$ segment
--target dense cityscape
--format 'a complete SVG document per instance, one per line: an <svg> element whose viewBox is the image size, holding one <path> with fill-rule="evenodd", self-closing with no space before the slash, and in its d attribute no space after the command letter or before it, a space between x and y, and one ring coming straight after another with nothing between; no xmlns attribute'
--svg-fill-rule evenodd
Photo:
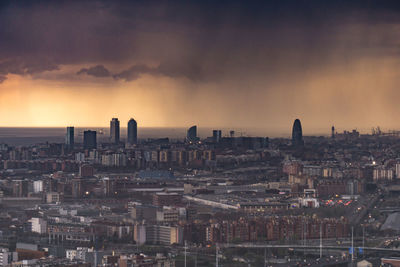
<svg viewBox="0 0 400 267"><path fill-rule="evenodd" d="M97 131L85 130L82 137L73 127L66 127L65 143L42 143L25 146L10 146L2 143L0 153L0 205L0 240L1 244L0 261L2 266L268 266L345 266L352 262L368 261L377 264L397 264L400 260L398 246L400 241L392 236L400 231L399 208L400 150L397 131L385 133L376 127L371 134L361 134L355 130L339 133L332 127L330 136L303 136L301 122L296 118L292 130L292 139L238 136L232 131L225 133L217 129L212 131L209 137L202 139L197 136L197 126L189 127L185 140L153 139L141 139L137 122L133 118L127 122L127 138L120 138L120 120L112 118L107 136L97 142Z"/></svg>
<svg viewBox="0 0 400 267"><path fill-rule="evenodd" d="M0 0L0 267L348 267L400 267L400 37L400 0L266 0L260 1L98 0Z"/></svg>

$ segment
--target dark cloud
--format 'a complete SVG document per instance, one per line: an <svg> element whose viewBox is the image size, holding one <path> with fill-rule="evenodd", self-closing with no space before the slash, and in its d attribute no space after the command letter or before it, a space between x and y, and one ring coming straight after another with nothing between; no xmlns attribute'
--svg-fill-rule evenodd
<svg viewBox="0 0 400 267"><path fill-rule="evenodd" d="M42 58L41 60L31 59L17 58L12 59L8 59L0 62L0 83L6 79L6 74L28 75L32 75L43 72L48 71L59 70L58 66L54 64L50 61Z"/></svg>
<svg viewBox="0 0 400 267"><path fill-rule="evenodd" d="M199 65L176 66L163 63L156 67L151 67L142 64L138 65L134 65L129 68L114 75L113 74L114 79L118 80L122 80L129 81L135 80L141 77L141 75L146 74L157 76L164 76L172 78L186 78L190 80L195 82L203 80L204 72Z"/></svg>
<svg viewBox="0 0 400 267"><path fill-rule="evenodd" d="M27 96L35 97L20 101L19 94L13 94L19 103L3 102L11 108L20 107L23 111L27 106L30 117L46 119L41 113L34 116L34 110L44 110L41 101L32 101L40 98L51 99L51 108L56 103L64 103L66 114L71 114L71 101L83 103L82 117L92 114L139 112L150 120L154 119L164 125L185 125L194 120L200 124L252 126L271 125L284 125L288 117L307 117L315 124L332 124L336 119L347 125L385 120L388 125L393 125L399 114L396 101L399 97L398 82L400 61L400 1L345 0L325 1L318 0L212 1L114 1L102 0L60 1L2 0L0 4L0 83L10 74L27 75L35 80L9 84L11 90L33 90ZM171 77L162 81L148 77L135 84L112 83L119 81L134 81L144 76ZM59 97L70 94L67 88L82 93L82 97ZM109 88L115 88L115 100L110 101ZM100 79L97 85L91 77L109 77ZM92 101L93 91L97 93L95 102ZM41 109L34 109L31 105L41 105Z"/></svg>
<svg viewBox="0 0 400 267"><path fill-rule="evenodd" d="M150 67L143 64L134 65L125 70L119 72L115 74L111 74L109 70L102 65L98 65L93 67L83 68L75 74L79 75L84 74L90 75L96 77L112 77L116 80L132 81L140 78L144 74L160 75L164 74L160 72L159 67Z"/></svg>
<svg viewBox="0 0 400 267"><path fill-rule="evenodd" d="M83 68L77 72L77 75L85 74L96 77L107 77L111 76L111 74L109 70L107 69L102 65L98 65L93 67L87 68Z"/></svg>
<svg viewBox="0 0 400 267"><path fill-rule="evenodd" d="M136 65L132 66L128 69L118 73L112 76L116 79L121 79L127 81L131 81L140 78L140 75L145 74L158 74L158 68L152 68L145 65Z"/></svg>
<svg viewBox="0 0 400 267"><path fill-rule="evenodd" d="M261 75L270 79L290 75L300 75L315 68L319 69L338 61L349 62L365 57L399 56L399 35L393 33L393 28L400 23L399 1L298 1L218 1L176 2L150 1L146 2L128 1L6 1L0 5L0 61L0 74L4 76L9 73L24 75L57 69L61 65L86 65L103 64L77 71L96 77L110 77L131 81L145 74L187 78L195 82L216 81L245 77L250 80L254 75ZM133 67L113 74L103 67L110 64Z"/></svg>
<svg viewBox="0 0 400 267"><path fill-rule="evenodd" d="M133 81L139 79L143 75L165 76L172 78L186 78L193 81L202 81L205 75L204 72L199 65L194 65L182 66L163 63L156 67L152 67L142 64L133 65L127 69L118 72L113 75L107 68L102 65L98 65L93 67L86 68L82 68L75 74L80 75L85 74L96 77L100 78L107 77L112 77L116 80Z"/></svg>

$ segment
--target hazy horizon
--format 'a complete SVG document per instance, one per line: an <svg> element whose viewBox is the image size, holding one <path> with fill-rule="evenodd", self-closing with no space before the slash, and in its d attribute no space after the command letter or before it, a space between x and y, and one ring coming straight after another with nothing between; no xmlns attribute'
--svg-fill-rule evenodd
<svg viewBox="0 0 400 267"><path fill-rule="evenodd" d="M204 127L197 125L199 137L204 138L212 136L212 130L222 130L222 136L228 136L231 130L235 131L235 136L261 136L273 138L291 138L292 130L291 126L284 129L260 128L250 127L246 128L232 127ZM66 127L22 127L0 127L0 143L4 138L13 137L21 138L28 137L64 137L66 133ZM185 138L188 127L142 127L138 126L138 137L142 139L168 137L174 139L180 139ZM109 126L89 126L85 127L75 127L75 136L82 136L84 130L94 130L103 132L98 134L99 138L107 138L109 134ZM303 136L331 136L331 128L325 129L321 128L315 129L310 129L303 126ZM350 131L354 129L358 130L362 134L371 134L371 128L359 129L361 128L347 128L335 127L335 132L341 133L345 130ZM127 133L127 127L121 126L121 138L124 139ZM383 132L396 129L381 129Z"/></svg>
<svg viewBox="0 0 400 267"><path fill-rule="evenodd" d="M399 72L400 59L399 36L400 28L399 5L393 2L371 2L367 5L362 1L334 1L265 1L259 4L243 2L188 2L179 5L155 1L143 3L127 2L122 6L115 2L98 0L91 4L67 1L41 1L28 4L24 1L3 1L0 5L0 24L8 26L0 28L0 126L25 125L35 127L101 125L114 116L125 122L132 116L144 127L186 127L191 124L247 128L273 124L273 129L289 129L295 117L301 118L306 133L311 129L329 129L332 124L347 129L357 128L364 129L379 125L383 128L400 128L400 110L398 106L400 77Z"/></svg>

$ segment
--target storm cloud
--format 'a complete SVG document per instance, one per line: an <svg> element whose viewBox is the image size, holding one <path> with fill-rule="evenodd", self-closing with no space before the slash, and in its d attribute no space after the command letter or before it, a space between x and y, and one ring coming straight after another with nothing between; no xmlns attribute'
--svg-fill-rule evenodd
<svg viewBox="0 0 400 267"><path fill-rule="evenodd" d="M100 125L109 117L117 116L128 119L133 116L148 126L185 126L197 123L210 126L250 126L290 128L294 118L301 117L305 129L314 126L329 129L333 123L350 127L357 124L370 128L377 125L400 128L397 123L400 112L397 101L400 97L400 1L345 0L331 1L310 0L276 1L78 1L20 1L0 1L0 121L7 125L19 124L46 125L66 123ZM11 109L21 113L19 120L7 115ZM71 103L80 107L72 110Z"/></svg>
<svg viewBox="0 0 400 267"><path fill-rule="evenodd" d="M254 75L265 75L272 78L283 73L297 75L299 68L306 71L327 66L339 60L349 61L367 56L398 56L399 35L392 34L398 23L398 3L385 1L382 5L372 1L355 1L350 4L345 1L330 3L318 1L268 1L261 3L247 3L236 1L223 2L204 1L197 3L167 3L155 1L144 3L121 1L40 1L35 3L28 1L5 1L0 8L0 73L4 76L8 74L33 75L40 72L56 70L63 65L95 65L90 68L79 68L76 72L98 77L110 77L112 71L116 79L135 80L142 74L163 75L170 77L183 77L197 82L222 80L241 74L250 78ZM108 63L127 67L118 71L104 69Z"/></svg>
<svg viewBox="0 0 400 267"><path fill-rule="evenodd" d="M43 58L40 60L35 59L31 59L31 60L18 57L17 58L2 60L4 61L0 61L0 74L4 77L8 74L27 75L32 75L37 73L41 73L45 71L49 71L58 70L58 66L50 61ZM6 79L3 77L3 81Z"/></svg>
<svg viewBox="0 0 400 267"><path fill-rule="evenodd" d="M99 65L88 68L83 68L77 72L77 75L85 74L90 75L96 77L109 77L111 74L108 69L107 69L102 65Z"/></svg>
<svg viewBox="0 0 400 267"><path fill-rule="evenodd" d="M165 64L162 64L156 67L150 67L146 65L142 64L137 64L139 65L134 65L126 69L113 74L105 67L103 65L99 65L87 68L83 68L75 74L80 75L85 74L99 78L108 77L113 77L115 80L132 81L139 79L143 75L164 76L172 78L186 78L190 80L195 82L200 81L203 77L203 70L200 69L199 66L190 66L182 67L182 69L170 67Z"/></svg>

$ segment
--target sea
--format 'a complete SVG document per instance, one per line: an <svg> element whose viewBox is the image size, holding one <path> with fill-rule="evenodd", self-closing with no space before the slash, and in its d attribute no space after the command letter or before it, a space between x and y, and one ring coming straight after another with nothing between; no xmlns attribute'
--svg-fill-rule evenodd
<svg viewBox="0 0 400 267"><path fill-rule="evenodd" d="M14 146L21 146L47 142L52 143L62 143L65 141L66 127L0 127L0 144L6 144ZM282 131L268 131L264 129L250 128L206 128L198 127L198 136L201 138L205 138L212 135L212 130L217 129L222 130L222 136L229 136L232 129L235 133L235 136L249 136L276 137L286 138L291 136L291 128L288 132ZM171 140L183 140L186 136L187 128L179 127L140 127L138 130L138 139L161 138L167 137ZM109 135L109 128L103 127L75 127L75 142L79 143L83 141L83 132L86 130L93 130L97 131L98 142L107 142ZM126 139L127 128L121 128L121 140Z"/></svg>
<svg viewBox="0 0 400 267"><path fill-rule="evenodd" d="M24 146L47 142L52 143L62 143L65 141L66 127L0 127L0 144L7 144L13 146ZM234 131L236 137L242 136L257 137L282 138L290 138L292 129L260 128L222 128L198 127L198 136L201 138L212 136L213 129L222 130L222 136L230 136L230 131ZM185 139L188 128L180 127L138 127L138 136L139 140L162 138L168 137L172 141ZM105 127L75 127L75 143L83 143L83 132L86 130L93 130L97 131L97 138L99 143L105 142L109 142L109 128ZM330 136L330 129L319 128L317 129L306 129L309 131L303 132L303 136ZM124 141L126 139L127 127L121 127L121 140ZM358 129L362 133L367 133L369 129Z"/></svg>

